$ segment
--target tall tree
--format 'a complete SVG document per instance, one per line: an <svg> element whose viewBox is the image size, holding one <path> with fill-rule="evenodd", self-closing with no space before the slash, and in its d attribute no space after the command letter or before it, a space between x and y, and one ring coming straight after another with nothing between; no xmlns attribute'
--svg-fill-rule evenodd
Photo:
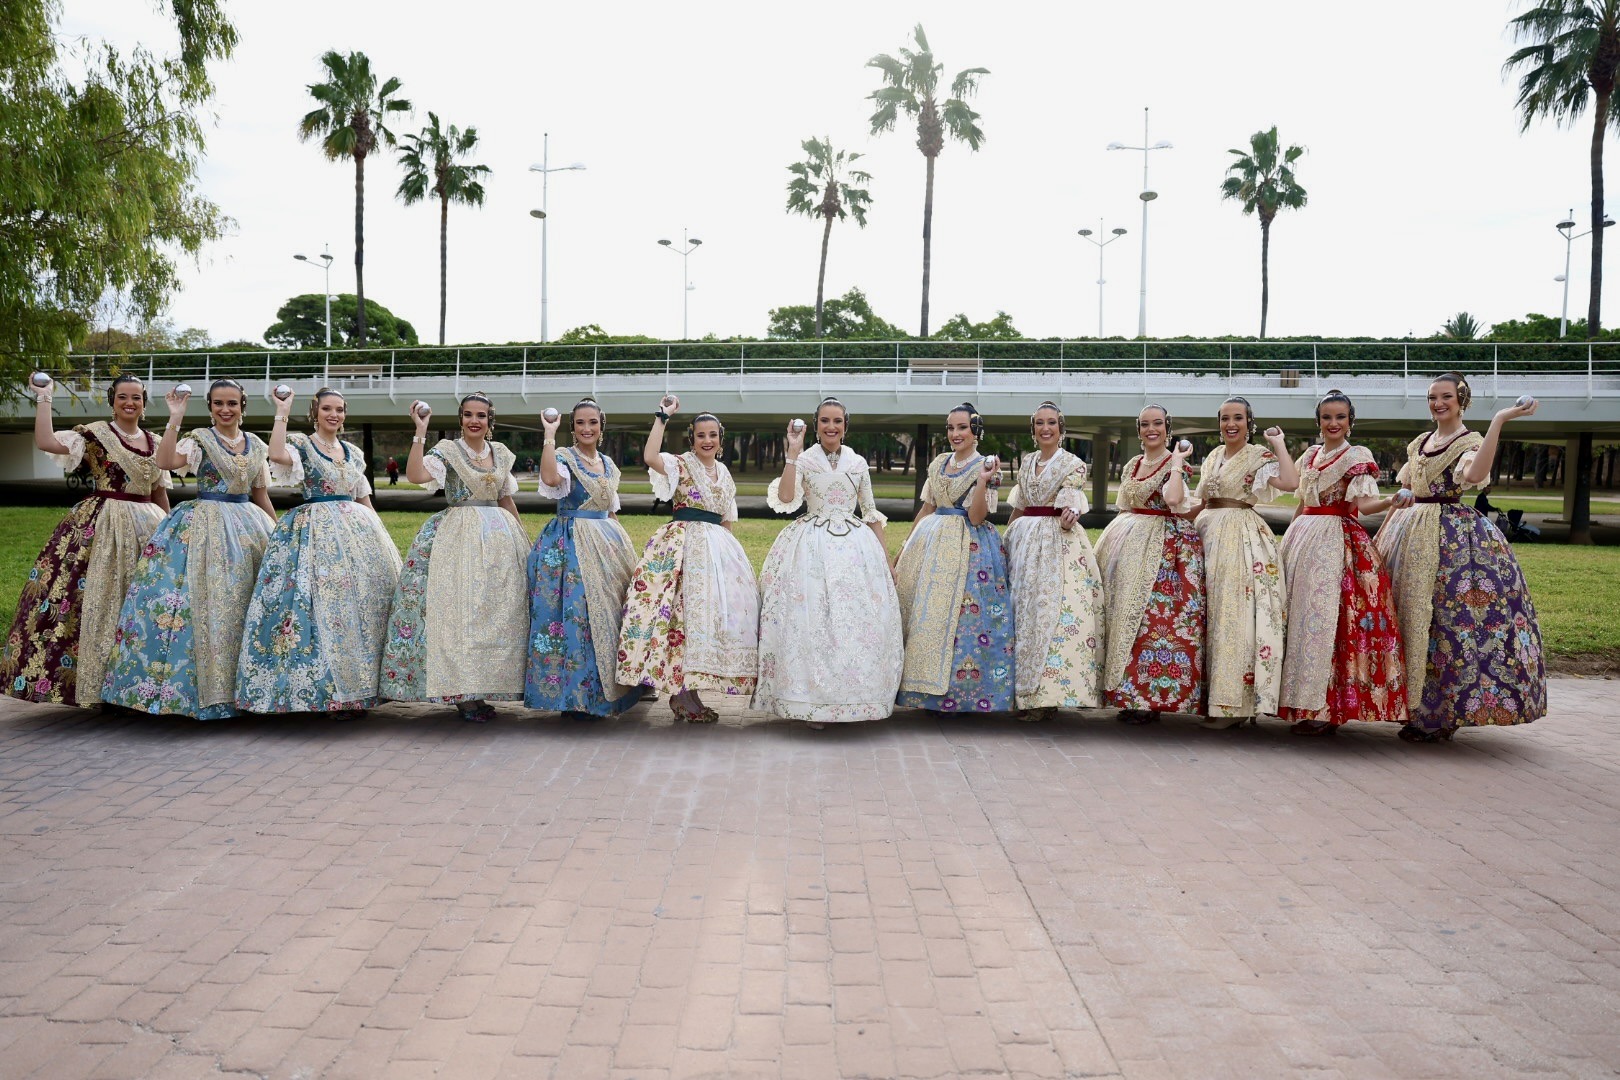
<svg viewBox="0 0 1620 1080"><path fill-rule="evenodd" d="M319 137L322 150L329 160L352 158L355 169L355 267L359 317L356 347L365 347L366 337L363 272L364 264L364 174L366 158L380 145L396 146L396 138L385 122L390 113L409 112L412 103L396 96L402 84L398 78L389 78L379 84L365 53L328 51L320 58L328 79L306 87L320 105L302 118L297 131L302 142Z"/></svg>
<svg viewBox="0 0 1620 1080"><path fill-rule="evenodd" d="M787 167L793 176L788 185L787 212L824 218L816 298L815 335L819 338L823 336L824 283L831 229L834 221L853 215L858 226L864 228L871 199L869 191L851 185L871 183L871 175L863 170L848 168L861 154L854 152L834 151L830 140L811 138L800 143L806 158Z"/></svg>
<svg viewBox="0 0 1620 1080"><path fill-rule="evenodd" d="M98 323L110 300L121 317L137 324L156 317L179 284L177 262L221 235L229 223L216 205L199 195L195 176L204 151L204 124L213 89L208 66L231 55L238 37L217 0L188 0L172 4L172 25L178 33L178 51L164 56L144 46L120 49L90 39L65 40L60 34L60 0L5 0L0 3L0 386L11 392L27 369L62 357Z"/></svg>
<svg viewBox="0 0 1620 1080"><path fill-rule="evenodd" d="M1441 331L1441 336L1449 340L1460 341L1475 341L1484 331L1477 319L1467 312L1462 311L1452 318L1445 321Z"/></svg>
<svg viewBox="0 0 1620 1080"><path fill-rule="evenodd" d="M1233 149L1228 151L1238 159L1227 168L1228 175L1221 185L1221 197L1241 202L1243 213L1258 215L1262 232L1261 270L1262 282L1260 338L1265 338L1269 303L1269 233L1274 218L1281 209L1301 209L1307 204L1307 191L1297 183L1292 166L1304 152L1304 147L1294 145L1281 149L1276 125L1270 129L1252 134L1248 151Z"/></svg>
<svg viewBox="0 0 1620 1080"><path fill-rule="evenodd" d="M923 258L920 338L929 337L929 297L931 274L932 222L936 160L943 149L947 136L966 143L975 153L986 138L976 122L981 118L964 100L977 92L979 78L990 73L983 67L965 69L957 73L950 85L948 98L939 102L938 95L943 66L935 60L921 23L913 31L916 48L901 46L896 57L885 54L874 56L866 65L880 70L885 84L868 96L878 107L869 120L874 135L895 129L900 112L917 121L917 147L926 159L926 179L923 224Z"/></svg>
<svg viewBox="0 0 1620 1080"><path fill-rule="evenodd" d="M489 167L479 164L465 164L458 161L472 152L479 142L476 128L459 129L453 125L441 129L439 117L430 110L428 125L419 133L406 136L406 147L402 153L405 172L397 193L407 206L421 201L431 193L440 201L440 290L439 345L445 344L447 293L447 243L448 209L452 202L470 206L481 206L486 196L481 177L490 173Z"/></svg>
<svg viewBox="0 0 1620 1080"><path fill-rule="evenodd" d="M1591 254L1587 332L1590 338L1600 333L1604 204L1603 145L1607 127L1618 119L1614 92L1620 72L1620 0L1541 0L1509 22L1516 40L1530 43L1514 52L1504 64L1504 74L1520 71L1517 102L1523 131L1537 118L1549 117L1562 126L1573 126L1590 104L1594 107L1589 159L1591 191Z"/></svg>

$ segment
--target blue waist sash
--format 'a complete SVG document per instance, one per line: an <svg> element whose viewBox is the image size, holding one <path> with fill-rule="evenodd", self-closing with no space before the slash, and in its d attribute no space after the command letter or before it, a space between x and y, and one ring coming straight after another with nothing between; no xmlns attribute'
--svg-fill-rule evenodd
<svg viewBox="0 0 1620 1080"><path fill-rule="evenodd" d="M234 503L245 503L250 501L250 494L246 493L237 494L214 492L200 492L196 498L206 501Z"/></svg>
<svg viewBox="0 0 1620 1080"><path fill-rule="evenodd" d="M355 501L355 496L347 494L325 494L310 497L305 500L306 503L339 502L351 502Z"/></svg>
<svg viewBox="0 0 1620 1080"><path fill-rule="evenodd" d="M967 510L961 507L952 506L936 508L934 512L936 515L965 517L969 516Z"/></svg>
<svg viewBox="0 0 1620 1080"><path fill-rule="evenodd" d="M609 511L580 509L568 510L559 509L556 514L557 519L591 519L595 520L608 519Z"/></svg>
<svg viewBox="0 0 1620 1080"><path fill-rule="evenodd" d="M690 521L703 522L716 525L722 525L722 518L720 514L692 507L680 507L673 512L673 521Z"/></svg>

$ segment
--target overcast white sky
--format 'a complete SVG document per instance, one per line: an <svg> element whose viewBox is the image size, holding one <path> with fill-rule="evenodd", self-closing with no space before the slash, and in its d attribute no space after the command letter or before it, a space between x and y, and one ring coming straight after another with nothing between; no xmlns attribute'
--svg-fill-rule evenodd
<svg viewBox="0 0 1620 1080"><path fill-rule="evenodd" d="M881 315L914 333L918 318L924 163L910 130L867 136L876 73L864 61L905 44L920 15L946 72L988 66L976 107L988 140L977 155L951 143L937 163L932 328L959 310L979 321L1005 309L1028 336L1096 334L1096 251L1074 233L1099 221L1131 231L1107 250L1106 333L1136 333L1142 154L1103 149L1111 140L1140 144L1144 106L1152 106L1152 136L1175 144L1152 155L1147 332L1152 336L1254 334L1259 326L1259 225L1217 195L1230 149L1269 125L1308 149L1297 170L1311 203L1273 227L1270 335L1427 335L1460 309L1488 322L1560 309L1564 243L1553 224L1588 201L1587 122L1571 132L1540 123L1522 136L1501 64L1513 47L1505 23L1524 5L1493 0L1367 0L1359 5L1190 0L1137 3L897 3L887 0L811 5L724 2L551 4L235 0L227 5L243 39L234 60L218 71L217 112L201 186L238 223L233 235L208 250L169 315L220 340L260 337L287 296L321 290L318 274L291 258L331 244L333 292L353 292L353 171L295 137L324 49L366 51L380 75L398 75L417 112L397 128L415 131L429 110L482 136L476 160L493 168L483 209L451 208L448 339L453 343L538 339L540 176L527 172L549 130L552 164L583 161L589 169L550 177L550 334L594 322L612 332L680 335L681 260L654 243L688 230L705 244L691 259L691 335L763 335L770 307L813 301L820 225L784 214L786 168L812 134L865 154L874 200L866 230L835 224L826 284L829 297L859 285ZM424 342L437 334L438 208L397 203L398 159L381 154L367 162L367 294L414 323ZM65 0L65 31L167 45L173 32L148 6L124 0ZM1576 241L1570 314L1585 315L1587 241Z"/></svg>

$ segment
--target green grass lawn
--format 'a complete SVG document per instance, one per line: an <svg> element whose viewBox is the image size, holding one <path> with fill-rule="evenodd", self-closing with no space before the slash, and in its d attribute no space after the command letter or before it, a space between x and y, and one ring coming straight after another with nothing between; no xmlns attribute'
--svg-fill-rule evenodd
<svg viewBox="0 0 1620 1080"><path fill-rule="evenodd" d="M1613 617L1620 608L1620 548L1526 544L1516 549L1537 606L1547 650L1562 669L1588 671L1620 671L1620 621ZM0 517L0 612L10 613L38 553L63 514L59 508L25 507L9 509ZM735 523L734 531L757 570L783 524L775 520L747 519ZM389 511L380 516L403 554L427 515L419 512ZM621 520L638 547L667 519L660 516L628 515ZM898 552L910 530L910 522L896 521L884 533L891 554ZM537 536L550 515L524 514L523 523L531 538Z"/></svg>

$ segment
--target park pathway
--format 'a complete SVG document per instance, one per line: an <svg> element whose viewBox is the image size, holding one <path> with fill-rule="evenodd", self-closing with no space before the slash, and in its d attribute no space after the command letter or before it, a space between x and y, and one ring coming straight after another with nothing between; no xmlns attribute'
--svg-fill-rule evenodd
<svg viewBox="0 0 1620 1080"><path fill-rule="evenodd" d="M1179 720L1127 729L1096 713L1044 724L902 715L889 722L816 732L730 706L715 727L674 725L662 704L590 725L501 708L497 722L471 727L441 708L393 705L351 724L302 717L193 724L0 703L0 1074L7 1078L466 1077L1423 1077L1612 1076L1620 1066L1620 735L1613 681L1555 680L1552 716L1526 729L1465 732L1453 746L1405 746L1390 728L1357 727L1325 740L1292 739L1280 723L1214 733Z"/></svg>

